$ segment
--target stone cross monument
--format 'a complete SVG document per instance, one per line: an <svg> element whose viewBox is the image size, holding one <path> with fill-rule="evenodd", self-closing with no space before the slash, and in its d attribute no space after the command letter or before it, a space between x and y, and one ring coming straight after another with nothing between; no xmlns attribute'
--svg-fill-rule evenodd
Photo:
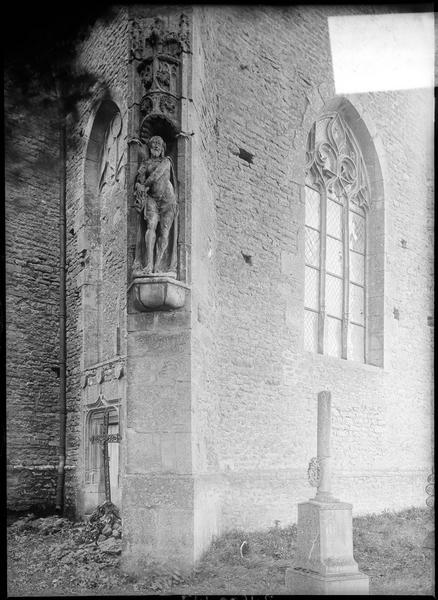
<svg viewBox="0 0 438 600"><path fill-rule="evenodd" d="M109 410L106 408L103 418L103 424L101 427L101 434L91 436L90 442L95 443L100 443L102 447L104 476L105 492L105 502L111 502L111 490L110 479L109 460L108 443L115 442L120 442L120 434L108 434L109 424Z"/></svg>
<svg viewBox="0 0 438 600"><path fill-rule="evenodd" d="M318 487L314 499L298 504L298 528L297 550L293 567L287 570L285 583L290 594L297 595L367 595L369 591L369 578L358 571L358 566L353 557L352 512L352 505L333 498L331 491L330 437L331 433L331 394L327 391L323 391L318 394L318 420L317 457L310 461L308 473L310 483Z"/></svg>

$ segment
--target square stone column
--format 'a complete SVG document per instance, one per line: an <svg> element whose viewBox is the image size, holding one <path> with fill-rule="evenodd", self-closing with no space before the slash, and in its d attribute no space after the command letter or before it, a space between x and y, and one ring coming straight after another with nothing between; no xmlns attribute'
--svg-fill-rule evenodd
<svg viewBox="0 0 438 600"><path fill-rule="evenodd" d="M127 398L125 435L123 441L124 456L122 490L123 545L122 564L126 572L140 574L157 566L190 570L194 562L194 480L192 469L190 354L190 313L186 308L178 312L144 313L131 312L128 317Z"/></svg>
<svg viewBox="0 0 438 600"><path fill-rule="evenodd" d="M122 442L123 460L122 503L123 535L122 564L124 571L140 574L157 566L190 570L195 560L195 480L193 472L192 377L191 234L191 185L193 165L190 140L193 127L188 114L188 106L191 102L192 54L192 8L139 4L130 6L130 57L128 69L129 99L129 158L127 172L128 204L130 208L129 243L134 255L128 259L128 315L126 373L127 383L125 429ZM148 204L146 196L158 203L161 221L158 230L146 240L145 209ZM159 177L148 161L152 156L145 140L161 137L161 157L167 166ZM164 216L161 203L165 199L169 206L175 204L168 240L160 240ZM164 174L168 182L164 193L154 186ZM169 76L167 87L159 84L160 72Z"/></svg>

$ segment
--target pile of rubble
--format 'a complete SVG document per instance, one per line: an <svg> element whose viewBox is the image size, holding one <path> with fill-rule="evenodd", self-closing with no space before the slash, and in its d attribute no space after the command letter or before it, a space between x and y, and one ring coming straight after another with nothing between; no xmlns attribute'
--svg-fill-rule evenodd
<svg viewBox="0 0 438 600"><path fill-rule="evenodd" d="M105 502L97 507L90 516L86 523L82 522L74 523L68 519L55 516L37 518L31 513L15 521L10 527L11 533L19 534L34 533L45 535L53 535L62 532L66 533L70 529L72 533L70 542L75 548L79 546L87 550L99 550L107 554L119 555L121 551L122 524L118 508L112 502Z"/></svg>
<svg viewBox="0 0 438 600"><path fill-rule="evenodd" d="M81 540L84 543L99 545L100 549L106 552L120 555L121 547L122 525L119 510L112 502L105 502L97 507L90 517L82 533Z"/></svg>

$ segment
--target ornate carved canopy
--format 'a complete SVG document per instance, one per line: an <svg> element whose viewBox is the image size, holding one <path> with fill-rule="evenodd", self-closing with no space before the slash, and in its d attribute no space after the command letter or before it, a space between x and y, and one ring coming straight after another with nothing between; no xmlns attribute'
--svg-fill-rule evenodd
<svg viewBox="0 0 438 600"><path fill-rule="evenodd" d="M190 51L188 21L186 16L182 13L177 30L169 30L163 19L157 17L146 31L136 20L132 25L132 37L131 56L132 60L138 61L137 71L142 84L144 94L140 101L140 110L143 116L140 132L141 139L149 138L149 122L157 118L167 121L172 127L174 131L180 131L181 63L181 53Z"/></svg>

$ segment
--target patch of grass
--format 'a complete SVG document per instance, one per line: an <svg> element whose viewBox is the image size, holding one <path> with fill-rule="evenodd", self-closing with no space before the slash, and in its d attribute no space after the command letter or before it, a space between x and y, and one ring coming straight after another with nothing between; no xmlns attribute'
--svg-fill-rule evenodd
<svg viewBox="0 0 438 600"><path fill-rule="evenodd" d="M244 559L253 556L258 556L266 558L281 559L285 559L290 558L291 553L296 541L296 524L285 528L275 527L271 528L266 531L258 531L246 532L242 530L233 530L226 533L213 541L210 547L203 557L202 564L236 564L236 558L242 558L240 550L243 543L242 554Z"/></svg>
<svg viewBox="0 0 438 600"><path fill-rule="evenodd" d="M370 577L370 594L432 594L434 577L434 553L423 549L424 538L433 526L430 509L412 508L398 513L386 511L380 514L373 514L353 519L353 532L354 554L360 569Z"/></svg>
<svg viewBox="0 0 438 600"><path fill-rule="evenodd" d="M120 570L120 556L109 556L98 549L81 545L81 525L67 523L59 530L48 534L30 527L8 528L8 590L10 596L43 595L94 595L156 593L189 594L288 594L284 582L285 569L293 563L296 545L296 526L274 527L264 531L233 530L214 540L191 575L183 578L176 572L162 572L157 567L140 580L126 575ZM353 522L354 536L354 555L361 571L370 576L370 594L407 595L434 595L434 553L423 549L424 538L433 527L430 510L413 508L402 512L387 512L355 518Z"/></svg>
<svg viewBox="0 0 438 600"><path fill-rule="evenodd" d="M242 530L235 530L227 532L213 541L209 548L204 554L192 576L183 584L173 588L172 592L188 594L241 593L262 594L266 592L279 594L285 593L284 582L284 571L290 565L293 558L296 541L296 524L285 528L273 527L266 531L256 531L246 532ZM247 543L242 547L243 542Z"/></svg>

